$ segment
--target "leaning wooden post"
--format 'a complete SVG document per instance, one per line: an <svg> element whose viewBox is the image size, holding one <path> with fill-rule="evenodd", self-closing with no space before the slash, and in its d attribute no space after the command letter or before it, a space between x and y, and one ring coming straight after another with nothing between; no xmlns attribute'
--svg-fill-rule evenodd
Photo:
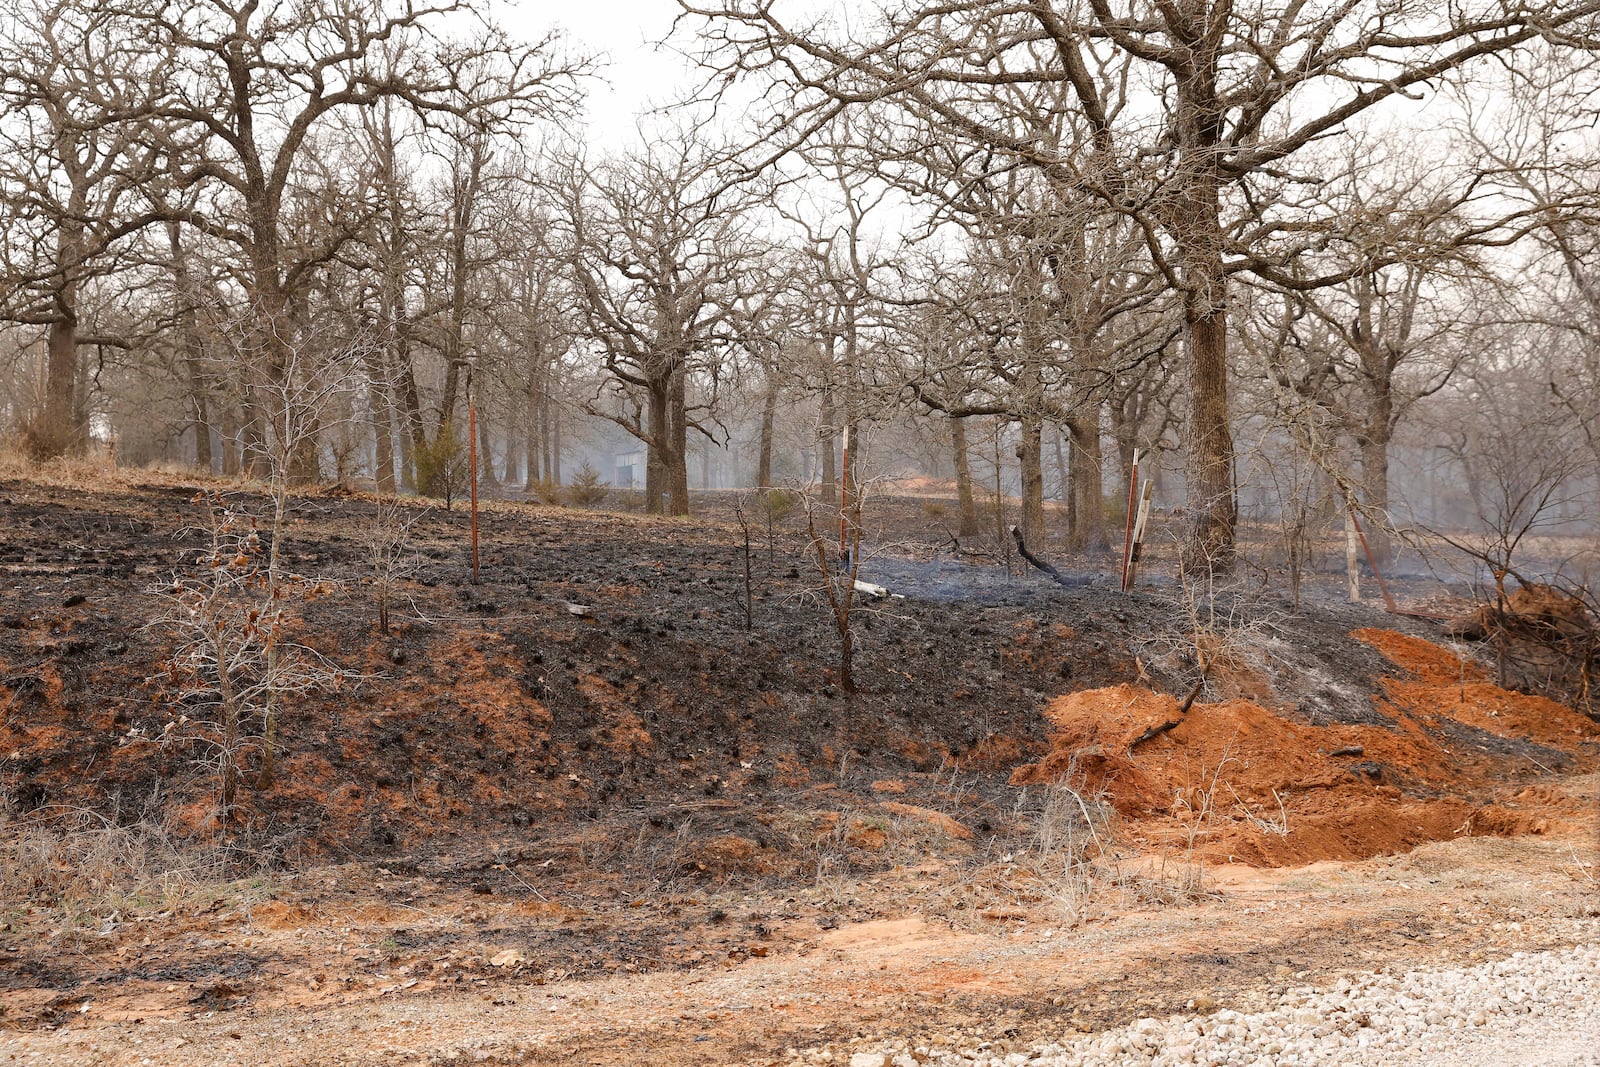
<svg viewBox="0 0 1600 1067"><path fill-rule="evenodd" d="M478 486L478 468L477 435L475 406L469 399L469 442L470 486L471 572L471 583L476 586L479 582Z"/></svg>
<svg viewBox="0 0 1600 1067"><path fill-rule="evenodd" d="M1392 614L1398 612L1397 604L1387 587L1359 520L1353 501L1348 512L1351 525L1373 572L1388 612Z"/></svg>
<svg viewBox="0 0 1600 1067"><path fill-rule="evenodd" d="M1139 461L1140 453L1138 448L1133 449L1130 471L1130 482L1125 527L1125 541L1120 573L1120 587L1123 592L1127 592L1129 587L1128 574L1129 563L1131 555L1136 504L1139 485Z"/></svg>
<svg viewBox="0 0 1600 1067"><path fill-rule="evenodd" d="M1154 480L1146 480L1143 484L1137 513L1132 530L1131 547L1127 568L1124 592L1131 592L1136 582L1137 571L1142 553L1142 546L1146 533L1153 494Z"/></svg>
<svg viewBox="0 0 1600 1067"><path fill-rule="evenodd" d="M1361 601L1358 547L1358 543L1355 524L1355 513L1353 503L1347 507L1346 518L1346 545L1347 589L1349 602L1356 603Z"/></svg>
<svg viewBox="0 0 1600 1067"><path fill-rule="evenodd" d="M841 565L849 569L848 524L848 508L850 485L850 428L846 424L842 433L840 491L840 556L845 562Z"/></svg>

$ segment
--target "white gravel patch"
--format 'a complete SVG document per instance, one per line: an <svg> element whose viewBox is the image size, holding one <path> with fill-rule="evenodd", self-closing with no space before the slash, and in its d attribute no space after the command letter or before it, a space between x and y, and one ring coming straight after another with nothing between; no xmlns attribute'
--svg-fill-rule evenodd
<svg viewBox="0 0 1600 1067"><path fill-rule="evenodd" d="M1071 1037L1025 1049L951 1048L944 1042L912 1043L841 1053L830 1048L799 1054L802 1061L869 1067L1096 1067L1109 1064L1154 1067L1413 1067L1527 1065L1546 1067L1600 1067L1600 945L1582 945L1563 950L1515 953L1508 958L1469 967L1410 971L1404 974L1368 973L1337 979L1330 988L1301 985L1264 994L1258 1011L1220 1010L1208 1015L1185 1014L1139 1020L1115 1030Z"/></svg>

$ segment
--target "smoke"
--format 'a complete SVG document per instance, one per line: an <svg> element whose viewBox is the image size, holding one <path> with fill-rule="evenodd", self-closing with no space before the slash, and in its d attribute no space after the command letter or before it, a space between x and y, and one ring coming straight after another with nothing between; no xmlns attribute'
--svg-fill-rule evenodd
<svg viewBox="0 0 1600 1067"><path fill-rule="evenodd" d="M1031 572L1016 575L993 563L972 563L950 558L916 560L885 555L868 557L861 566L860 579L887 587L893 593L920 600L947 603L960 602L988 606L1014 605L1067 592L1064 588L1042 575ZM1104 574L1066 574L1073 586L1085 588L1107 586L1112 580Z"/></svg>

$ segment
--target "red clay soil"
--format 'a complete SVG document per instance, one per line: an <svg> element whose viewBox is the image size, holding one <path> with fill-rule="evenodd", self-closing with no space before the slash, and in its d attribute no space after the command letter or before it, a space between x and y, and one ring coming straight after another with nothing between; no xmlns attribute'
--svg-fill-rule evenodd
<svg viewBox="0 0 1600 1067"><path fill-rule="evenodd" d="M1160 848L1192 848L1200 858L1276 867L1404 852L1423 843L1466 835L1537 834L1564 827L1582 815L1580 803L1550 787L1527 783L1553 761L1574 769L1592 766L1600 725L1553 701L1500 689L1450 651L1423 639L1374 628L1351 634L1389 658L1405 674L1381 679L1383 694L1374 703L1389 723L1312 725L1243 699L1195 706L1181 717L1174 697L1129 684L1089 690L1058 698L1045 711L1055 730L1047 757L1017 769L1010 780L1017 785L1065 782L1108 801L1141 838ZM1130 748L1146 730L1177 719L1177 727Z"/></svg>

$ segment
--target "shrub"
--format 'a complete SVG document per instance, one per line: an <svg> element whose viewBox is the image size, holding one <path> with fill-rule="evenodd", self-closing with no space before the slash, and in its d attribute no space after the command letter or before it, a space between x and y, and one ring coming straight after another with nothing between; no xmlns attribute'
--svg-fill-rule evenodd
<svg viewBox="0 0 1600 1067"><path fill-rule="evenodd" d="M605 500L610 491L609 483L601 481L598 473L586 460L574 477L566 493L567 500L576 506L589 507L596 506Z"/></svg>
<svg viewBox="0 0 1600 1067"><path fill-rule="evenodd" d="M558 481L548 477L529 483L526 491L537 500L542 503L550 505L558 505L564 503L565 491Z"/></svg>
<svg viewBox="0 0 1600 1067"><path fill-rule="evenodd" d="M780 523L794 511L800 500L799 494L793 490L781 488L767 488L758 495L762 509L769 524Z"/></svg>
<svg viewBox="0 0 1600 1067"><path fill-rule="evenodd" d="M468 485L471 474L467 450L457 435L453 422L447 419L440 427L434 439L416 450L415 457L418 491L425 496L443 499L448 512L454 499Z"/></svg>

